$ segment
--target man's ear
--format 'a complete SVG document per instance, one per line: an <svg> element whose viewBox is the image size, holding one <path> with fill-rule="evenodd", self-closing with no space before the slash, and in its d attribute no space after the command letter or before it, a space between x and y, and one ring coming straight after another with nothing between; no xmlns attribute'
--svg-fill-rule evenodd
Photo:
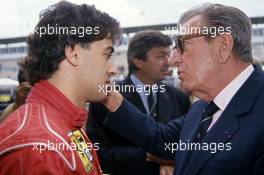
<svg viewBox="0 0 264 175"><path fill-rule="evenodd" d="M219 61L222 63L226 63L230 57L232 53L233 43L233 39L231 35L229 34L223 34L218 38L220 43L219 44L220 48L219 46Z"/></svg>
<svg viewBox="0 0 264 175"><path fill-rule="evenodd" d="M66 46L65 49L65 53L66 59L71 65L76 66L79 64L78 55L78 51L77 53L78 48L76 44L75 46L71 47L73 46Z"/></svg>
<svg viewBox="0 0 264 175"><path fill-rule="evenodd" d="M141 69L144 61L140 59L135 58L132 60L135 66L139 69Z"/></svg>

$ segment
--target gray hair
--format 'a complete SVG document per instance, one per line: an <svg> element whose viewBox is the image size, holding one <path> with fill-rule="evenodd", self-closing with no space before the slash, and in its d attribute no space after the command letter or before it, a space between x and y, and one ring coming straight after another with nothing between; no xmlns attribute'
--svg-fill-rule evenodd
<svg viewBox="0 0 264 175"><path fill-rule="evenodd" d="M202 19L202 23L208 27L225 27L223 28L231 27L231 37L232 35L234 46L233 44L232 52L235 56L243 61L248 62L252 62L252 55L251 36L252 28L251 21L245 13L238 9L234 7L217 4L206 3L201 6L191 9L185 12L181 17L178 24L183 24L194 16L201 15Z"/></svg>

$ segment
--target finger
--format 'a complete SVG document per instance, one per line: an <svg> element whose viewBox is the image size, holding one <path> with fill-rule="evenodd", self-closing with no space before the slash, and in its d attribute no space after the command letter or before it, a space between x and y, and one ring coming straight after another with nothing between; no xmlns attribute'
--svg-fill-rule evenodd
<svg viewBox="0 0 264 175"><path fill-rule="evenodd" d="M164 169L165 168L160 167L160 171L159 174L162 175L166 175L166 173Z"/></svg>

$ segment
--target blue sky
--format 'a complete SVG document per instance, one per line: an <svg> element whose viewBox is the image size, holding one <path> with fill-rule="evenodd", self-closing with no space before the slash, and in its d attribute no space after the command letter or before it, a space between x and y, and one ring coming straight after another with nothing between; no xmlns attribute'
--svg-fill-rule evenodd
<svg viewBox="0 0 264 175"><path fill-rule="evenodd" d="M249 17L260 16L264 16L264 0L210 0L206 1L202 0L186 0L182 1L178 0L107 0L69 0L72 2L80 4L81 3L93 4L99 9L108 13L120 21L121 26L126 27L130 26L145 25L158 24L175 23L183 12L192 7L206 2L217 3L234 6L239 8L245 12ZM23 36L27 35L32 32L38 20L38 15L40 11L59 1L57 0L6 0L1 2L0 11L1 28L0 29L0 38Z"/></svg>

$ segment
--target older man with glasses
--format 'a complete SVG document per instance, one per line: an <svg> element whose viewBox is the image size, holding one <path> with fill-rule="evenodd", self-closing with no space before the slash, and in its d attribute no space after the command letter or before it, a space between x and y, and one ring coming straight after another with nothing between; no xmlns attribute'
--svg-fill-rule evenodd
<svg viewBox="0 0 264 175"><path fill-rule="evenodd" d="M156 123L152 118L148 118L127 101L119 93L110 93L104 103L112 113L105 119L104 124L111 128L117 133L131 140L153 154L160 157L174 159L174 175L255 175L264 174L264 116L264 74L261 68L252 66L251 29L251 23L247 15L237 8L216 4L205 4L205 5L192 9L184 13L180 19L179 24L186 28L193 27L203 29L213 27L231 29L231 33L224 29L212 36L203 32L190 32L182 33L177 37L175 54L170 63L177 66L179 77L182 81L182 87L193 95L202 99L195 103L186 115L179 119L175 119L167 124Z"/></svg>

